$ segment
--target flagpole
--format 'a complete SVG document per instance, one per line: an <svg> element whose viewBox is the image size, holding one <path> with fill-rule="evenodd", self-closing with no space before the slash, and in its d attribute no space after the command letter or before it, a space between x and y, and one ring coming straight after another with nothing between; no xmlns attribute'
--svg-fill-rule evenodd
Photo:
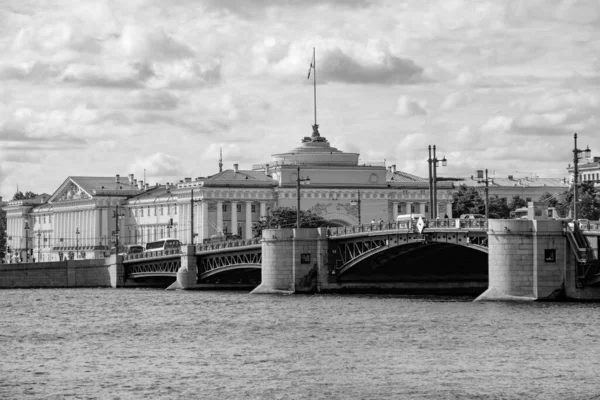
<svg viewBox="0 0 600 400"><path fill-rule="evenodd" d="M314 96L314 112L315 126L317 123L317 115L316 94L316 56L315 47L313 47L313 68Z"/></svg>

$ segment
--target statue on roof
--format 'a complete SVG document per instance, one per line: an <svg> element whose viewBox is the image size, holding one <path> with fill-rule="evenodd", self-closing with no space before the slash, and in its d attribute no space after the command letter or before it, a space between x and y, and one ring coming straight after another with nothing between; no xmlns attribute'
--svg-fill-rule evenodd
<svg viewBox="0 0 600 400"><path fill-rule="evenodd" d="M320 134L318 130L319 126L318 124L313 124L315 125L312 125L313 130L312 135L313 139L315 137L320 137Z"/></svg>

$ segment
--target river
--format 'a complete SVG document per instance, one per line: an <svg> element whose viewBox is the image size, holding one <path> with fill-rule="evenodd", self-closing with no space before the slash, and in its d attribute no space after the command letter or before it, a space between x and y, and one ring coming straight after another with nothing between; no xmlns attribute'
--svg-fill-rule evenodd
<svg viewBox="0 0 600 400"><path fill-rule="evenodd" d="M143 289L43 289L37 290L0 290L0 399L427 399L524 399L584 399L600 397L600 303L473 303L472 298L386 295L251 295L241 292L195 291L170 291Z"/></svg>

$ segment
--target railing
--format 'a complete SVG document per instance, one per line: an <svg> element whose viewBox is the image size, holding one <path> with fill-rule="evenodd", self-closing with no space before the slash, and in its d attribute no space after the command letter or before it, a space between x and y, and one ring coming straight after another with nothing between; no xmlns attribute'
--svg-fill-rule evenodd
<svg viewBox="0 0 600 400"><path fill-rule="evenodd" d="M181 249L172 249L155 251L132 254L124 255L124 261L130 260L145 259L161 257L168 256L177 255L181 255Z"/></svg>
<svg viewBox="0 0 600 400"><path fill-rule="evenodd" d="M417 221L402 221L396 222L388 221L354 226L338 227L328 228L327 235L330 237L373 232L418 232ZM487 221L483 219L438 219L440 220L424 221L424 228L431 229L468 229L487 230Z"/></svg>
<svg viewBox="0 0 600 400"><path fill-rule="evenodd" d="M241 247L260 244L261 242L261 238L251 238L253 239L231 240L226 241L204 244L199 244L195 245L195 251L198 252L214 250Z"/></svg>

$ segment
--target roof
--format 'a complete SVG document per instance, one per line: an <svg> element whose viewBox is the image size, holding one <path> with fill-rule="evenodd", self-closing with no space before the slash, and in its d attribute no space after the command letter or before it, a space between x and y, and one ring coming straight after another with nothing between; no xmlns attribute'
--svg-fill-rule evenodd
<svg viewBox="0 0 600 400"><path fill-rule="evenodd" d="M228 184L232 183L238 185L251 184L255 185L258 184L277 185L278 182L263 172L258 171L238 170L225 170L214 175L200 179L204 182L204 186L211 186L211 184Z"/></svg>
<svg viewBox="0 0 600 400"><path fill-rule="evenodd" d="M401 171L397 171L393 172L389 170L386 173L386 181L388 185L392 187L403 188L418 188L429 189L429 179L423 178ZM453 182L445 181L436 181L436 187L440 189L452 189L454 186Z"/></svg>
<svg viewBox="0 0 600 400"><path fill-rule="evenodd" d="M568 188L569 184L562 178L537 178L533 179L529 178L516 178L489 178L489 187L496 187L555 187ZM472 179L468 177L461 180L454 181L456 185L464 185L474 187L480 187L485 186L485 181L479 183L477 179Z"/></svg>
<svg viewBox="0 0 600 400"><path fill-rule="evenodd" d="M133 190L137 189L137 186L129 183L129 179L126 177L120 177L118 184L116 181L116 177L95 177L75 176L71 176L70 179L89 194L92 194L94 190Z"/></svg>

